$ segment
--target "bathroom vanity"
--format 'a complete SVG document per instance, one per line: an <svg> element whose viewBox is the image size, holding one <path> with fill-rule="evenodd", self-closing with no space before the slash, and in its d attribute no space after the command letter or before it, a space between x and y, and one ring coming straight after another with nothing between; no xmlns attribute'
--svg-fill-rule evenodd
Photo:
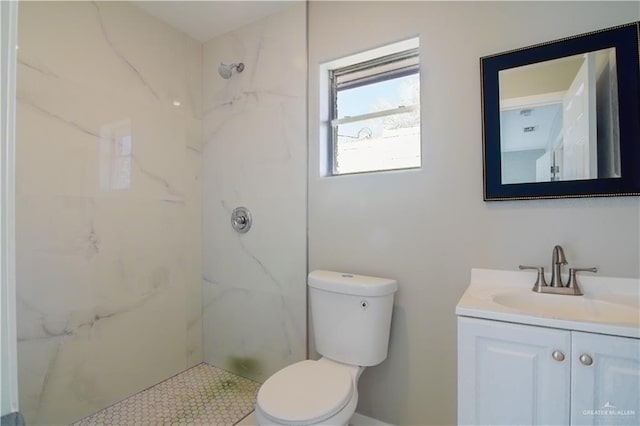
<svg viewBox="0 0 640 426"><path fill-rule="evenodd" d="M536 279L536 273L472 269L470 285L455 308L458 319L458 424L465 425L531 424L550 425L640 424L640 280L586 276L578 278L584 296L534 293L531 289Z"/></svg>

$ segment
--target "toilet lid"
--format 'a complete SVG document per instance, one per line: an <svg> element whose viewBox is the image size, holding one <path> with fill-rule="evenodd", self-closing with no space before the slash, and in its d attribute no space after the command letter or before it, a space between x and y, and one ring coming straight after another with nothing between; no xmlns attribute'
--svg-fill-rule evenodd
<svg viewBox="0 0 640 426"><path fill-rule="evenodd" d="M353 390L352 378L348 371L328 363L306 360L289 366L281 370L269 378L260 388L257 398L257 404L263 412L274 421L293 424L306 424L318 422L332 416L341 410L350 400Z"/></svg>

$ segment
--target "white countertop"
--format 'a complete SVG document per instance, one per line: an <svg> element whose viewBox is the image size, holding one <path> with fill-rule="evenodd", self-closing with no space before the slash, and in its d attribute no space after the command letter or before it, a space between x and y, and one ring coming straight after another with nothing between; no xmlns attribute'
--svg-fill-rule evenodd
<svg viewBox="0 0 640 426"><path fill-rule="evenodd" d="M491 270L487 269L472 269L470 285L456 306L457 315L556 328L621 336L640 338L640 279L602 277L598 276L578 275L578 282L584 296L576 296L553 294L543 294L531 291L536 278L536 272Z"/></svg>

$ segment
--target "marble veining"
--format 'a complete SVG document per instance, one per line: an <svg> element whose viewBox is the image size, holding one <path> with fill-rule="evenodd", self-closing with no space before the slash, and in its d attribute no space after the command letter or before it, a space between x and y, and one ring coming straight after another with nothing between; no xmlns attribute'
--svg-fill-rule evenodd
<svg viewBox="0 0 640 426"><path fill-rule="evenodd" d="M244 253L260 267L264 273L275 286L281 291L282 287L279 281L258 257L250 251L244 243L241 234L237 234L238 243ZM226 212L230 215L233 209L229 208L226 204L225 200L221 200L220 202L225 212ZM205 282L212 282L205 279Z"/></svg>
<svg viewBox="0 0 640 426"><path fill-rule="evenodd" d="M51 111L44 108L20 93L19 91L17 97L18 102L22 105L26 105L30 107L43 115L47 116L47 117L60 122L71 127L76 130L89 136L97 138L100 138L100 136L97 132L90 129L86 126L79 124L72 120L62 117Z"/></svg>
<svg viewBox="0 0 640 426"><path fill-rule="evenodd" d="M136 155L132 154L131 156L133 163L138 167L139 171L152 181L157 183L166 190L167 194L171 196L177 197L179 199L171 200L163 199L163 201L183 202L183 195L181 192L174 188L172 184L166 179L161 176L154 173L148 169L143 166L140 159Z"/></svg>
<svg viewBox="0 0 640 426"><path fill-rule="evenodd" d="M116 48L110 38L107 30L105 24L99 4L96 2L92 2L92 5L96 8L99 25L105 40L112 50L115 55L134 73L139 80L141 84L148 88L154 97L160 102L160 97L147 80L146 80L138 69Z"/></svg>
<svg viewBox="0 0 640 426"><path fill-rule="evenodd" d="M17 62L19 65L25 67L42 74L45 76L47 76L55 78L61 78L56 74L54 73L50 70L45 68L45 67L29 63L28 61L22 58L19 58Z"/></svg>
<svg viewBox="0 0 640 426"><path fill-rule="evenodd" d="M305 4L295 4L265 18L205 43L203 54L203 222L203 321L205 361L258 381L264 380L280 368L304 358L306 354L306 196L306 122ZM230 213L236 206L245 206L251 211L254 222L249 233L239 234L230 229ZM240 62L245 63L245 70L224 81L214 71L219 63Z"/></svg>
<svg viewBox="0 0 640 426"><path fill-rule="evenodd" d="M20 6L18 31L17 162L16 166L17 302L20 407L28 425L65 425L202 362L201 213L201 45L126 2L26 2Z"/></svg>
<svg viewBox="0 0 640 426"><path fill-rule="evenodd" d="M306 126L305 4L295 4L273 15L201 45L125 2L28 2L21 6L19 27L17 208L18 260L18 313L20 402L28 424L64 424L101 409L204 360L260 381L280 368L305 357L306 309ZM241 236L230 229L229 212L237 205L247 205L256 216L251 233ZM248 69L229 80L220 79L215 71L219 62L244 61Z"/></svg>
<svg viewBox="0 0 640 426"><path fill-rule="evenodd" d="M35 307L23 299L18 299L19 305L23 306L30 311L36 316L39 327L37 327L29 333L25 330L18 338L19 342L60 337L77 335L82 328L93 328L99 321L134 311L154 298L162 291L162 284L156 283L142 296L138 300L129 302L126 306L113 307L97 306L90 310L86 311L78 311L68 312L64 315L59 313L52 315Z"/></svg>

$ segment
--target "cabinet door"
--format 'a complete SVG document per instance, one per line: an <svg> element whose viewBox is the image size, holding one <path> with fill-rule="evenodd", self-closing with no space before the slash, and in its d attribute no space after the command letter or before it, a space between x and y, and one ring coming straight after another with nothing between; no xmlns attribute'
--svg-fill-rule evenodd
<svg viewBox="0 0 640 426"><path fill-rule="evenodd" d="M458 424L466 425L567 425L569 421L570 349L570 332L566 331L470 318L460 317L458 321ZM558 359L566 358L560 361L553 358L554 350Z"/></svg>
<svg viewBox="0 0 640 426"><path fill-rule="evenodd" d="M577 332L572 332L572 378L571 425L640 425L640 340L636 339Z"/></svg>

